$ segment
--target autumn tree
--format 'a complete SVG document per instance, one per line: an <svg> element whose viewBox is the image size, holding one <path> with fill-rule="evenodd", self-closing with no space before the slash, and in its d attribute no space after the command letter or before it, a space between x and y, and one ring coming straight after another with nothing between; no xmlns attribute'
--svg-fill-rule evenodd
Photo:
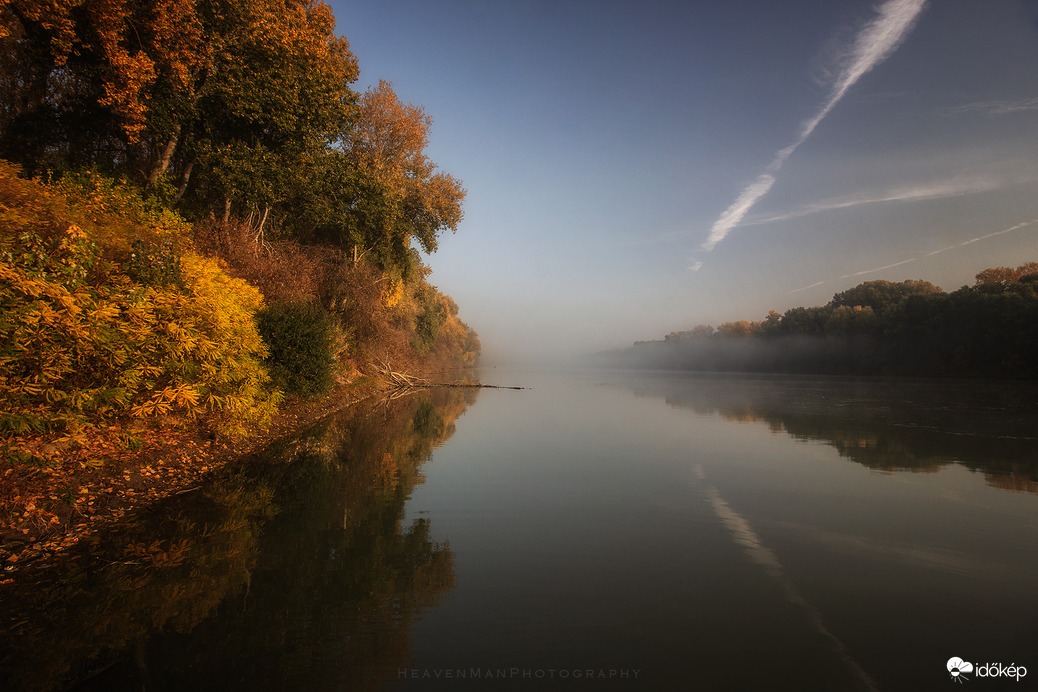
<svg viewBox="0 0 1038 692"><path fill-rule="evenodd" d="M187 199L189 208L215 210L226 219L233 213L242 216L255 209L265 219L272 213L286 213L286 203L314 180L314 161L325 155L330 147L343 139L354 114L356 95L349 85L358 77L358 65L345 39L334 35L334 18L328 5L314 0L213 0L199 4L202 20L213 46L209 77L197 96L188 129L182 137L180 184L191 174L194 178Z"/></svg>
<svg viewBox="0 0 1038 692"><path fill-rule="evenodd" d="M359 103L359 118L351 133L348 152L350 162L382 189L386 205L383 215L372 219L373 223L356 228L349 238L356 255L368 251L376 252L376 260L385 266L400 265L407 260L410 243L413 238L426 253L436 250L438 235L445 230L455 231L462 218L462 202L466 193L458 179L439 171L425 153L431 119L422 108L400 102L388 81L380 80L379 84L363 94Z"/></svg>
<svg viewBox="0 0 1038 692"><path fill-rule="evenodd" d="M0 158L14 159L31 177L52 171L59 177L87 168L146 189L149 202L172 207L195 224L195 241L224 260L241 276L269 287L290 263L276 261L270 240L292 249L279 258L308 256L307 296L294 297L319 303L338 314L356 343L364 333L393 334L392 342L406 345L417 328L419 350L434 350L441 330L455 317L425 280L418 250L435 251L439 234L460 224L465 193L459 180L439 170L426 154L431 118L419 107L401 102L384 80L361 96L351 88L360 71L346 39L336 35L333 12L322 0L0 0ZM409 298L398 306L382 305L378 297L386 287L405 284ZM374 305L368 330L357 314ZM458 349L467 337L455 329Z"/></svg>
<svg viewBox="0 0 1038 692"><path fill-rule="evenodd" d="M22 163L29 172L90 166L128 175L144 187L157 187L191 217L252 218L257 232L274 226L288 236L335 245L357 258L366 255L382 268L408 276L418 264L412 245L431 253L444 230L457 230L465 192L458 180L438 169L425 153L431 119L420 107L401 102L385 80L360 97L350 88L360 71L346 39L336 36L332 10L320 0L2 0L0 18L0 154Z"/></svg>
<svg viewBox="0 0 1038 692"><path fill-rule="evenodd" d="M761 334L766 335L775 335L781 332L781 327L782 315L774 310L769 310L767 317L760 322Z"/></svg>
<svg viewBox="0 0 1038 692"><path fill-rule="evenodd" d="M824 325L828 318L828 311L821 307L796 307L788 310L784 313L780 322L779 334L786 335L816 335L823 332Z"/></svg>
<svg viewBox="0 0 1038 692"><path fill-rule="evenodd" d="M825 330L827 334L839 335L858 334L866 334L876 328L877 318L873 308L869 306L856 305L852 306L842 305L832 310L825 324Z"/></svg>
<svg viewBox="0 0 1038 692"><path fill-rule="evenodd" d="M167 116L172 104L192 91L207 62L208 48L192 0L153 0L144 3L131 0L7 0L0 9L0 56L4 75L0 85L0 155L22 162L32 169L47 166L104 165L131 169L148 179L165 158L170 133L179 126Z"/></svg>
<svg viewBox="0 0 1038 692"><path fill-rule="evenodd" d="M758 335L761 330L760 323L744 320L733 322L726 322L719 325L717 329L717 334L721 336L740 338Z"/></svg>
<svg viewBox="0 0 1038 692"><path fill-rule="evenodd" d="M286 198L310 155L343 140L355 108L356 94L348 87L358 76L357 64L345 39L334 35L334 18L327 4L312 0L7 0L0 10L0 56L5 76L0 82L0 155L20 161L34 171L42 166L98 166L129 174L148 187L171 171L182 195L193 173L198 180L193 205L269 206Z"/></svg>
<svg viewBox="0 0 1038 692"><path fill-rule="evenodd" d="M975 285L996 284L1006 285L1019 281L1025 276L1038 274L1038 262L1030 262L1015 268L1007 267L999 267L986 269L977 274L975 278Z"/></svg>
<svg viewBox="0 0 1038 692"><path fill-rule="evenodd" d="M853 307L857 306L870 308L877 314L896 306L912 295L931 295L941 293L941 289L929 282L918 280L910 280L899 282L893 282L882 280L865 282L845 291L835 294L828 306L835 309L842 306Z"/></svg>
<svg viewBox="0 0 1038 692"><path fill-rule="evenodd" d="M626 365L700 370L738 370L883 375L1038 378L1038 261L1015 267L995 267L976 274L976 283L949 293L926 281L868 281L838 293L824 306L790 308L782 315L773 310L760 322L741 321L722 323L715 334L692 340L694 332L672 332L661 342L639 342L630 352ZM724 348L713 348L724 339Z"/></svg>

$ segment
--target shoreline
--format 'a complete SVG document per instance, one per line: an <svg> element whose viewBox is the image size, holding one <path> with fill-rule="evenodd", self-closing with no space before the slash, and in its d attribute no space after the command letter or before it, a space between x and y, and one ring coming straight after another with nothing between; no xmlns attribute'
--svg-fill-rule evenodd
<svg viewBox="0 0 1038 692"><path fill-rule="evenodd" d="M167 420L126 423L91 432L90 443L56 450L54 443L42 442L40 447L49 453L63 455L55 467L26 467L10 460L3 460L0 472L0 584L8 583L28 569L42 566L90 536L119 524L127 514L145 509L169 497L194 491L206 478L230 463L302 429L339 410L343 410L386 389L386 383L377 378L365 377L338 385L326 395L285 403L264 428L236 439L216 439L203 427L171 424ZM132 434L133 439L146 438L137 449L117 449Z"/></svg>

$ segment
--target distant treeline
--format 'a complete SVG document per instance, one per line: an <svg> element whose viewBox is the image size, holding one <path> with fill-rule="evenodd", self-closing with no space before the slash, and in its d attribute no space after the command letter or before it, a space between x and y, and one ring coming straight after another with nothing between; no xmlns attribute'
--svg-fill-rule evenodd
<svg viewBox="0 0 1038 692"><path fill-rule="evenodd" d="M949 293L926 281L869 281L837 294L825 306L793 308L782 314L772 310L764 320L729 322L718 326L700 325L689 331L672 332L662 341L637 342L631 349L604 354L601 361L624 367L706 371L730 371L878 375L1027 378L1038 378L1038 261L1015 268L1001 267L980 271L974 284Z"/></svg>

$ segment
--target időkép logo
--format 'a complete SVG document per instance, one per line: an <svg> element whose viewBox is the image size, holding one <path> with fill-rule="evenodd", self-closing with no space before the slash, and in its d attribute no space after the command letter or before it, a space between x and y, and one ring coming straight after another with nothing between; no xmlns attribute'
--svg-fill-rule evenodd
<svg viewBox="0 0 1038 692"><path fill-rule="evenodd" d="M971 675L977 678L1005 678L1014 679L1018 682L1027 675L1027 668L1023 666L1017 666L1014 662L1007 665L1000 663L981 663L975 664L958 657L952 657L947 662L946 666L953 682L963 682L969 680Z"/></svg>

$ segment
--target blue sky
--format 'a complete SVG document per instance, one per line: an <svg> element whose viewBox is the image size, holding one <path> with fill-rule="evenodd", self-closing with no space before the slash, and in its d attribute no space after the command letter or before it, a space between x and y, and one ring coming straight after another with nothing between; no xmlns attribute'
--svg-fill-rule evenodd
<svg viewBox="0 0 1038 692"><path fill-rule="evenodd" d="M984 268L1038 260L1038 3L1021 0L732 0L717 2L610 1L335 0L337 31L348 39L362 69L358 90L386 78L402 100L423 106L433 120L428 153L442 169L463 180L468 192L463 223L428 260L432 282L457 300L464 319L480 333L487 363L529 361L618 347L703 323L763 318L769 310L823 304L836 292L870 279L925 279L953 291Z"/></svg>

